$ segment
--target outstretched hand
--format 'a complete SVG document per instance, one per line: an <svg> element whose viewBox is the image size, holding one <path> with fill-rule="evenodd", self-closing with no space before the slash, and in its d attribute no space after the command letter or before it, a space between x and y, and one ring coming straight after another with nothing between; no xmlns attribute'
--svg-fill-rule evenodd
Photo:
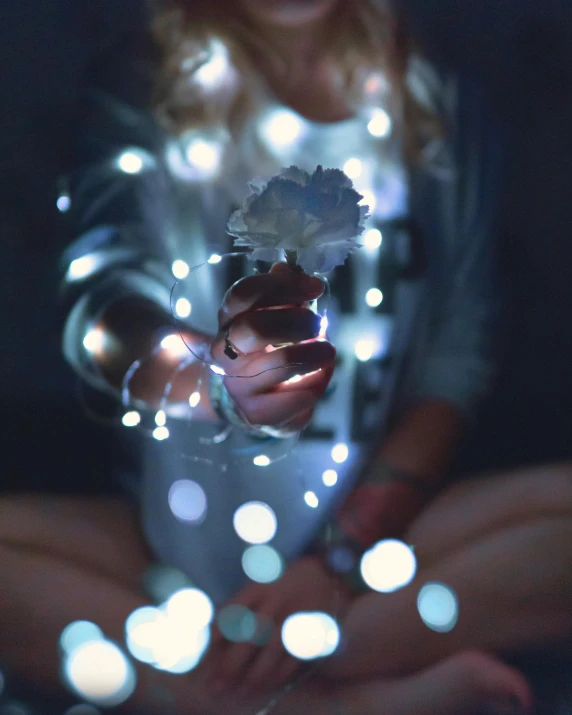
<svg viewBox="0 0 572 715"><path fill-rule="evenodd" d="M320 279L291 269L286 263L276 263L268 273L246 277L235 283L227 293L219 312L219 332L211 348L212 358L226 371L225 386L240 412L250 424L271 426L295 431L306 425L310 418L316 403L325 391L333 373L336 350L328 341L319 339L321 318L309 308L309 303L322 295L325 286ZM287 382L295 376L306 376L301 380ZM229 355L229 343L232 347Z"/></svg>

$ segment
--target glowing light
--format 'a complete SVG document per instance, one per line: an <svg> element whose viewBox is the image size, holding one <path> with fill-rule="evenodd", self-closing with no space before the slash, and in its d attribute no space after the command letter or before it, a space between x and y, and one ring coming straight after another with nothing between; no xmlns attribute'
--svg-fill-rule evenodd
<svg viewBox="0 0 572 715"><path fill-rule="evenodd" d="M266 545L249 546L245 551L242 557L242 567L247 576L252 580L259 583L268 583L276 581L281 575L283 570L283 561L278 552L270 546Z"/></svg>
<svg viewBox="0 0 572 715"><path fill-rule="evenodd" d="M367 126L368 130L372 136L379 138L383 138L388 136L391 130L391 120L388 113L378 107L374 112L372 117Z"/></svg>
<svg viewBox="0 0 572 715"><path fill-rule="evenodd" d="M377 288L372 288L367 291L365 298L366 304L370 307L374 308L379 306L383 300L383 295L382 291Z"/></svg>
<svg viewBox="0 0 572 715"><path fill-rule="evenodd" d="M209 629L200 625L211 618L213 610L210 600L201 598L205 595L195 589L183 589L187 591L195 591L200 594L199 598L189 598L181 591L174 594L163 608L143 607L133 612L126 621L126 641L131 654L140 661L149 664L158 669L174 673L188 672L196 666L204 653L210 638Z"/></svg>
<svg viewBox="0 0 572 715"><path fill-rule="evenodd" d="M200 402L201 398L200 392L195 391L190 395L189 400L189 404L191 408L193 408L197 407Z"/></svg>
<svg viewBox="0 0 572 715"><path fill-rule="evenodd" d="M338 475L336 471L332 469L324 471L322 476L322 480L325 486L330 487L334 486L337 482L338 478Z"/></svg>
<svg viewBox="0 0 572 715"><path fill-rule="evenodd" d="M143 158L138 154L131 151L122 153L118 160L118 167L124 172L128 174L136 174L141 172L144 166Z"/></svg>
<svg viewBox="0 0 572 715"><path fill-rule="evenodd" d="M347 459L349 455L349 450L347 445L343 443L340 443L335 445L332 449L331 454L333 461L339 464L344 463Z"/></svg>
<svg viewBox="0 0 572 715"><path fill-rule="evenodd" d="M175 307L175 311L178 317L182 318L186 318L190 316L192 311L192 306L188 299L184 298L179 298L176 302Z"/></svg>
<svg viewBox="0 0 572 715"><path fill-rule="evenodd" d="M180 521L186 523L195 524L201 522L206 515L207 507L207 497L205 491L197 482L186 479L174 481L169 490L168 499L169 506L174 516Z"/></svg>
<svg viewBox="0 0 572 715"><path fill-rule="evenodd" d="M417 607L420 615L424 623L432 630L442 633L448 632L452 630L456 624L458 619L458 599L454 591L445 584L436 582L431 582L424 585L420 590L417 601Z"/></svg>
<svg viewBox="0 0 572 715"><path fill-rule="evenodd" d="M289 379L284 381L284 384L294 384L299 382L302 381L303 377L302 375L295 375L290 378Z"/></svg>
<svg viewBox="0 0 572 715"><path fill-rule="evenodd" d="M186 588L178 591L170 597L165 606L166 615L171 622L178 628L185 629L198 632L210 624L214 616L214 607L209 597L202 591L196 588Z"/></svg>
<svg viewBox="0 0 572 715"><path fill-rule="evenodd" d="M187 347L181 336L175 334L171 334L162 339L161 343L161 347L165 350L171 353L175 356L185 356L189 352Z"/></svg>
<svg viewBox="0 0 572 715"><path fill-rule="evenodd" d="M379 542L366 552L361 559L360 568L361 574L366 584L375 591L389 593L404 587L414 578L417 567L416 560L412 549L404 543L395 539L387 539Z"/></svg>
<svg viewBox="0 0 572 715"><path fill-rule="evenodd" d="M132 656L141 662L151 664L157 663L157 647L162 643L163 633L167 627L167 619L165 615L160 609L150 606L146 606L137 609L130 614L125 623L126 645Z"/></svg>
<svg viewBox="0 0 572 715"><path fill-rule="evenodd" d="M113 706L119 705L129 698L135 687L135 676L134 669L120 649L111 642L102 640L84 643L75 649L67 658L64 664L64 674L70 686L80 697L100 705Z"/></svg>
<svg viewBox="0 0 572 715"><path fill-rule="evenodd" d="M198 137L191 140L187 145L185 153L188 163L200 170L207 175L213 174L219 167L222 151L220 144Z"/></svg>
<svg viewBox="0 0 572 715"><path fill-rule="evenodd" d="M165 426L166 422L166 414L164 410L160 410L156 413L155 418L155 422L157 426L161 427Z"/></svg>
<svg viewBox="0 0 572 715"><path fill-rule="evenodd" d="M258 455L253 459L253 463L257 466L264 467L268 466L272 463L268 456L264 455Z"/></svg>
<svg viewBox="0 0 572 715"><path fill-rule="evenodd" d="M375 343L371 340L366 339L361 339L356 343L354 348L357 359L363 362L370 360L374 353L375 347Z"/></svg>
<svg viewBox="0 0 572 715"><path fill-rule="evenodd" d="M81 645L85 643L103 639L104 635L101 629L95 623L84 620L71 622L62 632L60 636L59 643L61 648L65 653L70 654Z"/></svg>
<svg viewBox="0 0 572 715"><path fill-rule="evenodd" d="M326 315L321 318L320 325L320 330L319 337L321 338L325 338L329 325L329 321Z"/></svg>
<svg viewBox="0 0 572 715"><path fill-rule="evenodd" d="M318 612L303 612L293 614L286 619L282 627L281 636L284 647L293 657L302 660L311 660L329 656L335 651L339 643L340 637L339 629L334 619L327 614Z"/></svg>
<svg viewBox="0 0 572 715"><path fill-rule="evenodd" d="M228 69L228 53L226 48L221 42L213 40L211 43L211 56L208 61L199 67L195 72L194 76L199 83L207 87L212 87L221 83Z"/></svg>
<svg viewBox="0 0 572 715"><path fill-rule="evenodd" d="M209 257L208 262L210 264L217 264L221 262L223 257L218 254L213 254Z"/></svg>
<svg viewBox="0 0 572 715"><path fill-rule="evenodd" d="M176 279L183 280L188 276L190 269L187 263L180 259L176 259L172 264L171 270Z"/></svg>
<svg viewBox="0 0 572 715"><path fill-rule="evenodd" d="M68 211L71 206L71 200L69 196L65 195L61 195L57 200L56 204L59 211L63 213Z"/></svg>
<svg viewBox="0 0 572 715"><path fill-rule="evenodd" d="M263 127L263 133L266 139L270 144L278 146L286 146L295 142L301 135L303 127L299 117L291 111L286 109L281 109L273 112L266 121Z"/></svg>
<svg viewBox="0 0 572 715"><path fill-rule="evenodd" d="M89 331L85 336L83 340L83 345L85 349L89 352L93 353L101 351L104 345L105 339L105 332L101 329L97 328Z"/></svg>
<svg viewBox="0 0 572 715"><path fill-rule="evenodd" d="M249 641L255 637L257 630L257 620L255 614L246 607L240 605L232 604L221 609L217 617L217 624L220 631L227 640L237 643Z"/></svg>
<svg viewBox="0 0 572 715"><path fill-rule="evenodd" d="M209 366L212 372L218 375L223 376L226 374L224 370L220 367L217 365L211 365Z"/></svg>
<svg viewBox="0 0 572 715"><path fill-rule="evenodd" d="M153 437L158 441L162 441L167 440L170 434L168 428L164 426L157 426L153 431Z"/></svg>
<svg viewBox="0 0 572 715"><path fill-rule="evenodd" d="M122 424L127 427L134 427L140 424L141 420L141 416L139 412L135 411L129 411L123 415L122 420Z"/></svg>
<svg viewBox="0 0 572 715"><path fill-rule="evenodd" d="M100 266L101 262L98 256L92 254L90 255L86 255L72 261L69 266L67 273L67 279L71 281L82 280L94 272Z"/></svg>
<svg viewBox="0 0 572 715"><path fill-rule="evenodd" d="M244 541L251 544L263 544L271 540L275 535L277 528L277 520L274 511L266 503L253 501L244 504L236 510L233 519L234 528L239 537Z"/></svg>
<svg viewBox="0 0 572 715"><path fill-rule="evenodd" d="M317 508L319 504L319 502L318 498L314 492L312 491L307 491L304 496L304 499L307 505L312 508Z"/></svg>
<svg viewBox="0 0 572 715"><path fill-rule="evenodd" d="M382 233L377 229L373 228L366 231L364 235L364 244L365 248L371 251L378 249L381 245L382 241Z"/></svg>
<svg viewBox="0 0 572 715"><path fill-rule="evenodd" d="M160 603L164 602L177 591L191 586L189 580L182 572L175 568L161 564L153 564L145 570L143 577L143 584L146 592L155 602Z"/></svg>
<svg viewBox="0 0 572 715"><path fill-rule="evenodd" d="M351 158L345 162L343 169L344 173L351 179L356 179L360 177L362 173L362 163L359 159L355 158Z"/></svg>

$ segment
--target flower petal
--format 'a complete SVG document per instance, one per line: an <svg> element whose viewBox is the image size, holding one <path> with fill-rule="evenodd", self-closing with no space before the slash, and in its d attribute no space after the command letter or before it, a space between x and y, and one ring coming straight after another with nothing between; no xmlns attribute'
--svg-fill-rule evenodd
<svg viewBox="0 0 572 715"><path fill-rule="evenodd" d="M285 260L284 250L268 247L256 247L251 253L247 254L248 259L254 261L259 260L271 263L280 262Z"/></svg>

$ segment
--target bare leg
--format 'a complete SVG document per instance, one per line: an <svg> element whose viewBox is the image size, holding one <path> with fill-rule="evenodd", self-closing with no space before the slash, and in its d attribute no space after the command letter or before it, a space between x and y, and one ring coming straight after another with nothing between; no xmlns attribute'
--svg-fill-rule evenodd
<svg viewBox="0 0 572 715"><path fill-rule="evenodd" d="M455 653L474 648L495 652L520 652L539 647L556 650L572 642L572 494L572 479L566 469L546 468L472 481L452 488L436 500L412 526L406 540L415 546L419 567L418 575L408 587L392 594L368 594L356 599L344 625L348 646L340 655L324 663L323 672L330 676L356 678L407 674L431 665ZM459 621L451 633L439 634L428 629L418 616L416 603L419 590L427 581L441 581L451 586L459 597Z"/></svg>
<svg viewBox="0 0 572 715"><path fill-rule="evenodd" d="M149 561L139 539L133 509L119 500L91 499L64 500L12 498L0 504L0 510L17 516L12 534L4 521L0 549L0 613L0 634L11 669L51 690L59 689L59 669L58 638L64 626L77 619L87 619L98 623L109 638L122 643L125 619L136 608L147 603L137 586L140 574ZM334 688L331 683L308 682L279 704L275 715L332 715L327 696L335 694L347 705L349 714L374 711L377 715L425 715L438 711L442 715L472 713L484 700L514 693L526 698L526 684L516 672L483 654L459 655L434 669L400 681L380 681ZM237 702L233 694L213 698L199 670L184 676L171 675L140 665L138 669L138 688L125 707L138 712L157 712L189 715L254 715L267 704L267 697L257 701ZM106 551L112 542L116 553L110 560Z"/></svg>

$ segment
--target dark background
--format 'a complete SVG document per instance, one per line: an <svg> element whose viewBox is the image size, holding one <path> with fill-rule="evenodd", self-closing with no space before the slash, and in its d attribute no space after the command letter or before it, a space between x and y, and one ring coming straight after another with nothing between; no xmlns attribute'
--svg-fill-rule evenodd
<svg viewBox="0 0 572 715"><path fill-rule="evenodd" d="M572 178L572 11L568 0L484 0L474 3L455 0L403 0L412 25L437 61L468 73L486 89L507 130L508 170L503 191L500 248L506 304L503 334L503 360L498 385L466 453L464 467L477 469L572 457L572 345L570 326L572 302ZM99 56L126 29L141 22L142 6L137 0L20 0L2 6L0 27L2 108L0 112L0 285L2 346L0 426L3 462L1 486L10 490L23 488L86 491L115 489L114 474L124 457L113 432L87 419L77 399L76 381L60 356L57 262L66 241L65 218L56 211L57 179L67 160L82 82Z"/></svg>

